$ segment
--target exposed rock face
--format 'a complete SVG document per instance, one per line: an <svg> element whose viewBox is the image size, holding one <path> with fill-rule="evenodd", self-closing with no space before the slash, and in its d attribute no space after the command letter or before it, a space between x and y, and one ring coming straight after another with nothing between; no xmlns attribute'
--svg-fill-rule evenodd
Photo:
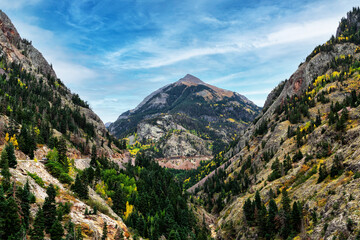
<svg viewBox="0 0 360 240"><path fill-rule="evenodd" d="M118 137L122 137L132 133L137 133L137 140L142 143L151 142L159 142L158 146L163 150L163 156L177 156L211 154L210 145L216 140L223 142L229 142L239 134L240 130L244 130L259 112L260 108L240 94L212 86L189 74L174 83L163 87L149 95L134 109L126 112L121 115L116 122L110 124L109 129L111 133ZM174 135L175 131L182 131L181 134Z"/></svg>
<svg viewBox="0 0 360 240"><path fill-rule="evenodd" d="M0 43L2 47L2 50L7 56L10 61L14 61L23 65L25 69L31 72L31 70L35 73L36 70L40 70L45 76L49 74L56 79L56 75L53 69L48 63L43 56L37 49L33 47L31 43L26 40L21 38L15 27L5 13L0 10L0 25L1 29L0 36Z"/></svg>

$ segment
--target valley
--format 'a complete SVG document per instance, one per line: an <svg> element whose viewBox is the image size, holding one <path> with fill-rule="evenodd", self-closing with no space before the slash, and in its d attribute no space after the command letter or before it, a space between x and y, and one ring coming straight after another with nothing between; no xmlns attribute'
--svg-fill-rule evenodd
<svg viewBox="0 0 360 240"><path fill-rule="evenodd" d="M360 239L360 7L354 7L340 22L335 34L312 51L289 78L280 82L268 95L263 108L239 93L217 87L189 74L154 91L133 109L124 112L113 122L104 124L88 103L70 90L57 76L53 68L29 40L22 38L7 15L0 10L0 239L60 240L101 239L199 240L262 239Z"/></svg>

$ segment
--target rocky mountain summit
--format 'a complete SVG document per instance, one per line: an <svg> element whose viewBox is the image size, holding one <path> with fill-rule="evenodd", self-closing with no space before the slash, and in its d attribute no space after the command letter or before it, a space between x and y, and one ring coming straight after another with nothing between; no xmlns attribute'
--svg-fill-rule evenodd
<svg viewBox="0 0 360 240"><path fill-rule="evenodd" d="M329 41L315 48L294 74L286 81L282 82L269 95L263 111L245 132L236 144L232 145L221 160L221 165L188 190L194 192L199 203L217 217L217 237L223 239L356 239L360 236L359 199L360 193L358 189L360 172L359 163L360 127L359 123L360 103L360 30L360 8L355 8L340 22L336 37L332 36Z"/></svg>
<svg viewBox="0 0 360 240"><path fill-rule="evenodd" d="M254 119L261 109L245 97L237 93L219 88L206 83L194 76L187 74L186 76L171 84L165 86L159 89L148 96L134 109L126 112L120 115L116 122L112 123L109 127L110 132L117 137L123 137L136 134L136 140L142 144L153 144L156 149L159 157L189 156L202 155L209 155L220 150L225 143L228 143L237 137L239 132L247 127Z"/></svg>

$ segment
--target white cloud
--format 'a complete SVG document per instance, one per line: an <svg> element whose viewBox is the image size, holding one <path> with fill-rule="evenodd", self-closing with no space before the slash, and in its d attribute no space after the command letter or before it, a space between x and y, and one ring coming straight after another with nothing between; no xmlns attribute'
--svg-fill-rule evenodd
<svg viewBox="0 0 360 240"><path fill-rule="evenodd" d="M294 42L302 42L310 39L319 38L319 37L324 38L324 37L329 38L335 31L334 27L338 24L339 18L326 18L308 22L302 23L286 24L279 30L272 32L266 36L266 40L258 41L253 45L258 48L265 47L273 45L286 44Z"/></svg>

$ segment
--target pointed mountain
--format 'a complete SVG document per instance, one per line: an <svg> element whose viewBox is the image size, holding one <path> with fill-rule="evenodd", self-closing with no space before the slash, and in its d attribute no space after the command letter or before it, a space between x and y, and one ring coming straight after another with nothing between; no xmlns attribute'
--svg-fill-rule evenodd
<svg viewBox="0 0 360 240"><path fill-rule="evenodd" d="M159 156L169 157L178 156L212 155L212 153L220 150L224 144L231 141L239 135L240 131L245 129L253 120L257 115L261 109L245 97L237 93L219 88L206 83L194 76L187 74L186 76L175 82L159 89L148 96L134 109L124 113L113 123L109 127L110 132L117 137L123 137L136 134L136 140L143 144L154 142L156 147L160 149Z"/></svg>

